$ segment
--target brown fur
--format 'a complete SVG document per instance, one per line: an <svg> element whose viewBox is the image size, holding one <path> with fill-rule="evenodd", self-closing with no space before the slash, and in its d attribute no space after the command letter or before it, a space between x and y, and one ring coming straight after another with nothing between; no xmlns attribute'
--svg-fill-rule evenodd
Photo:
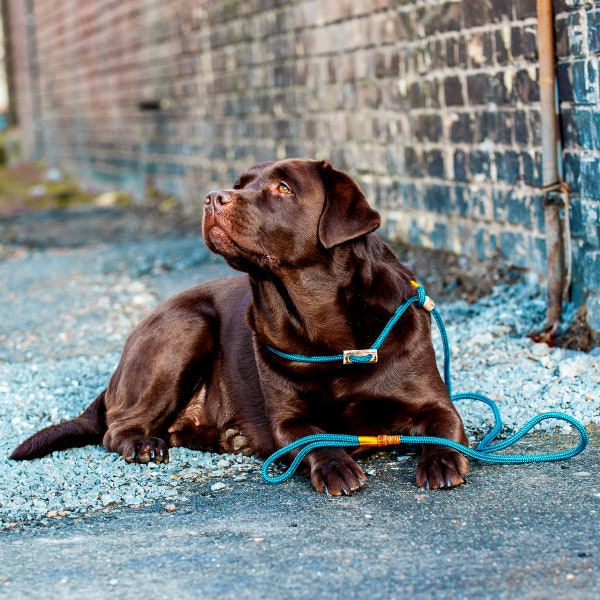
<svg viewBox="0 0 600 600"><path fill-rule="evenodd" d="M370 208L354 180L325 162L291 159L257 165L241 176L232 189L210 193L206 199L202 233L208 247L246 274L197 286L166 301L137 326L126 341L122 358L106 389L79 418L40 431L13 451L12 459L36 458L57 449L102 441L107 450L117 452L130 462L167 461L169 447L178 446L217 451L245 451L264 457L300 437L322 431L372 435L380 433L441 436L467 444L463 426L437 370L430 334L430 315L413 304L390 333L375 364L307 364L278 358L266 346L307 355L337 354L346 349L369 348L400 303L414 294L413 274L372 231L379 226L379 215ZM305 459L315 489L333 494L351 493L364 485L365 475L350 453L342 449L319 449ZM454 450L426 445L417 467L417 485L435 488L460 485L468 469L468 461Z"/></svg>

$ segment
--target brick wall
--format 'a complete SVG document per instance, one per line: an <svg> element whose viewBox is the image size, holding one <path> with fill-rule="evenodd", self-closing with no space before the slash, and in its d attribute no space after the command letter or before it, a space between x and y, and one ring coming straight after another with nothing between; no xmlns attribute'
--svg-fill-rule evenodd
<svg viewBox="0 0 600 600"><path fill-rule="evenodd" d="M356 177L384 217L384 233L390 238L424 246L451 249L483 260L497 253L517 265L542 273L546 270L542 197L532 185L540 185L540 131L535 0L254 0L211 2L203 0L56 0L52 2L31 1L34 7L39 96L37 116L25 102L19 107L24 135L32 146L31 124L38 118L44 136L34 144L49 161L59 163L94 185L125 188L141 197L148 185L178 197L196 212L206 190L230 183L237 172L258 161L291 156L326 158ZM600 289L598 149L598 3L575 0L555 0L565 170L572 191L575 258L574 289L578 303L593 300ZM13 40L21 33L16 18L12 23Z"/></svg>

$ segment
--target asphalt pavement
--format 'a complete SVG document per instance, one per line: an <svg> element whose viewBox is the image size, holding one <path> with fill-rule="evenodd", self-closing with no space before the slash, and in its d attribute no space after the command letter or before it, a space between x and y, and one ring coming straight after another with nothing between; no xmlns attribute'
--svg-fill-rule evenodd
<svg viewBox="0 0 600 600"><path fill-rule="evenodd" d="M369 475L367 488L352 497L334 498L316 494L301 475L279 485L266 484L256 472L243 481L232 481L216 492L209 481L189 484L189 502L171 508L162 503L138 509L115 507L110 512L24 524L0 534L0 598L128 599L133 598L318 598L539 599L546 598L593 599L600 597L600 525L599 432L593 429L588 450L567 462L516 466L492 466L474 463L466 486L448 491L425 491L414 487L415 458L383 453L363 464ZM0 260L5 278L18 273L21 289L0 294L5 309L0 360L26 363L32 356L57 357L102 354L118 349L128 328L162 298L205 279L232 274L228 267L206 252L194 227L151 225L149 215L115 209L55 213L1 221ZM526 450L549 451L564 443L563 437L537 434L524 442ZM95 286L112 286L119 300L109 306L94 304ZM61 337L65 322L76 310L80 335ZM52 299L60 293L60 308Z"/></svg>

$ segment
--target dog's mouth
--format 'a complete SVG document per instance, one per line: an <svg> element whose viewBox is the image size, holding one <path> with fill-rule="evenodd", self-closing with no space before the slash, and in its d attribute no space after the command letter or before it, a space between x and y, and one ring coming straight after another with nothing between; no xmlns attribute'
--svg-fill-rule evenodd
<svg viewBox="0 0 600 600"><path fill-rule="evenodd" d="M243 259L251 262L255 264L268 264L272 266L279 262L276 258L271 255L250 249L236 241L220 224L213 224L212 226L205 229L204 235L206 243L210 250L230 260Z"/></svg>
<svg viewBox="0 0 600 600"><path fill-rule="evenodd" d="M238 244L236 244L228 233L220 226L215 224L210 227L205 228L204 237L211 250L219 254L226 255L233 253L238 254L241 249Z"/></svg>

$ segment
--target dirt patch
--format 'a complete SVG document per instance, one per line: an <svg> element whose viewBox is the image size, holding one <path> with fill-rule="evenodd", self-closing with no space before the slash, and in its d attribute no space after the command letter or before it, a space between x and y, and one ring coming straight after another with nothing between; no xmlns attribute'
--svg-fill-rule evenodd
<svg viewBox="0 0 600 600"><path fill-rule="evenodd" d="M526 272L517 268L499 257L495 257L487 261L476 261L470 258L445 251L417 248L394 244L393 248L400 260L410 266L431 297L447 301L462 300L472 303L485 296L491 294L494 286L503 283L513 284L520 280Z"/></svg>
<svg viewBox="0 0 600 600"><path fill-rule="evenodd" d="M587 322L587 310L585 306L578 310L572 322L566 331L557 334L555 340L555 345L564 348L588 352L600 345L600 340L589 326Z"/></svg>
<svg viewBox="0 0 600 600"><path fill-rule="evenodd" d="M83 190L76 181L64 174L60 169L47 167L42 164L32 163L24 163L15 165L0 167L0 216L8 216L87 204L92 201L94 195Z"/></svg>

